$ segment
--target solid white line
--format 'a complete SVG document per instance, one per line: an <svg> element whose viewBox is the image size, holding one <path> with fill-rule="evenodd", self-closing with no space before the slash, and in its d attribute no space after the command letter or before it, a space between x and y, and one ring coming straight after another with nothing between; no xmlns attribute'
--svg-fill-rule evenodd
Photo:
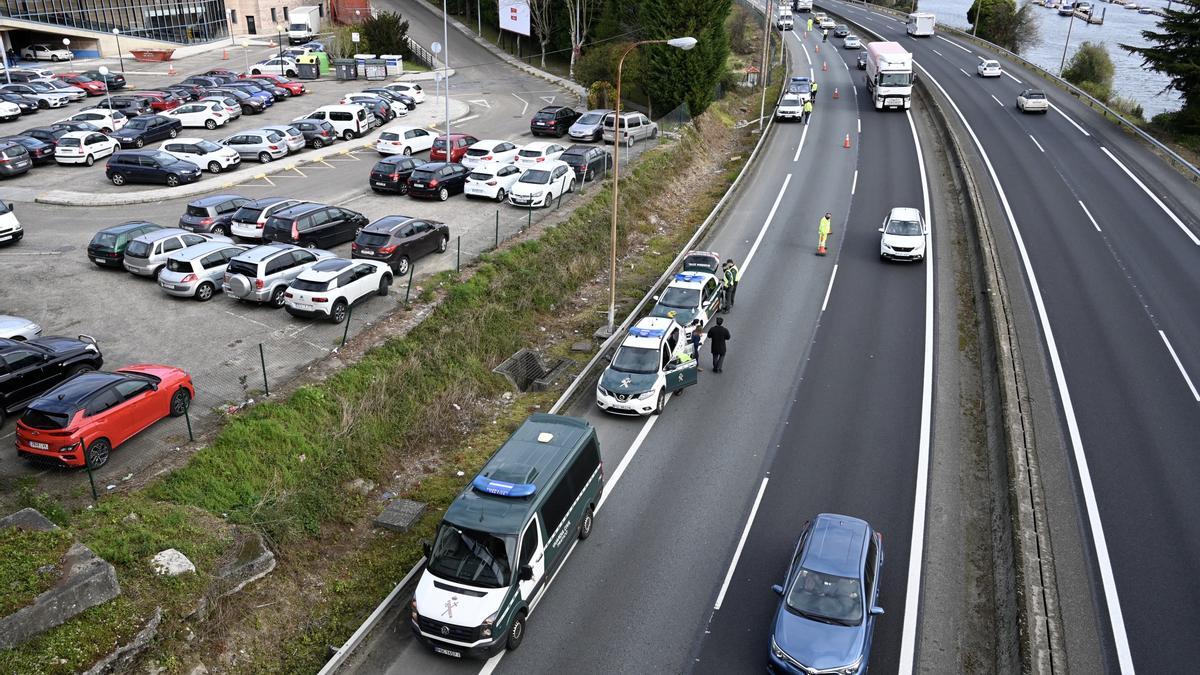
<svg viewBox="0 0 1200 675"><path fill-rule="evenodd" d="M931 51L941 57L945 58L943 54L936 49L932 49L931 47Z"/></svg>
<svg viewBox="0 0 1200 675"><path fill-rule="evenodd" d="M790 182L792 176L789 172L786 176L773 205L759 233L747 255L741 267L743 274L747 272L755 254L771 224L773 219Z"/></svg>
<svg viewBox="0 0 1200 675"><path fill-rule="evenodd" d="M528 108L529 102L519 96L514 92L510 92L511 96L512 95L524 104L524 106L521 115L523 116Z"/></svg>
<svg viewBox="0 0 1200 675"><path fill-rule="evenodd" d="M757 494L750 513L739 540L732 560L721 587L714 606L714 611L720 609L744 547L747 538L769 480L769 477L764 477Z"/></svg>
<svg viewBox="0 0 1200 675"><path fill-rule="evenodd" d="M857 118L857 133L861 134L862 133L861 128L861 118Z"/></svg>
<svg viewBox="0 0 1200 675"><path fill-rule="evenodd" d="M1186 382L1195 400L1200 403L1200 395L1189 376L1164 332L1165 331L1159 330L1160 335L1171 355L1176 365Z"/></svg>
<svg viewBox="0 0 1200 675"><path fill-rule="evenodd" d="M810 71L810 81L815 79L815 72L811 64L809 69Z"/></svg>
<svg viewBox="0 0 1200 675"><path fill-rule="evenodd" d="M991 95L992 98L1002 107L1004 107L1004 105L995 95Z"/></svg>
<svg viewBox="0 0 1200 675"><path fill-rule="evenodd" d="M1015 82L1019 84L1023 84L1023 82L1019 79L1014 76L1013 76L1006 71L1002 70L1002 74L1011 79Z"/></svg>
<svg viewBox="0 0 1200 675"><path fill-rule="evenodd" d="M838 264L835 263L831 276L821 308L822 313L825 311L829 300L838 268Z"/></svg>
<svg viewBox="0 0 1200 675"><path fill-rule="evenodd" d="M852 196L855 194L857 182L858 174L857 168L854 173L852 182L851 191ZM835 267L836 270L836 264Z"/></svg>
<svg viewBox="0 0 1200 675"><path fill-rule="evenodd" d="M1117 655L1121 673L1131 675L1135 672L1119 598L1116 590L1112 567L1094 490L1078 424L1056 343L1036 276L1019 228L1003 187L981 142L957 105L938 81L924 67L916 65L945 97L968 132L982 159L995 186L1018 248L1035 303L1065 417L1093 540Z"/></svg>
<svg viewBox="0 0 1200 675"><path fill-rule="evenodd" d="M1051 108L1065 119L1084 135L1090 137L1090 133L1085 130L1077 123L1056 106L1050 103Z"/></svg>
<svg viewBox="0 0 1200 675"><path fill-rule="evenodd" d="M796 150L793 160L795 163L800 157L801 151L803 147L807 134L809 126L805 123L801 138Z"/></svg>
<svg viewBox="0 0 1200 675"><path fill-rule="evenodd" d="M1173 221L1192 241L1195 245L1200 246L1200 239L1186 227L1182 221L1129 169L1110 152L1105 147L1101 146L1101 150L1129 176Z"/></svg>
<svg viewBox="0 0 1200 675"><path fill-rule="evenodd" d="M938 35L937 37L947 43L963 51L968 53L972 53L971 50L964 47L942 36Z"/></svg>
<svg viewBox="0 0 1200 675"><path fill-rule="evenodd" d="M1091 222L1095 228L1097 232L1101 232L1101 229L1097 222L1092 215L1083 202L1081 201L1078 202L1085 214Z"/></svg>
<svg viewBox="0 0 1200 675"><path fill-rule="evenodd" d="M1045 153L1044 149L1036 139L1036 138L1031 135L1029 135L1030 140L1031 139L1041 152Z"/></svg>
<svg viewBox="0 0 1200 675"><path fill-rule="evenodd" d="M479 117L479 115L471 115L460 119L454 120L454 124L462 122L469 121L475 119ZM437 122L433 123L429 127L436 130L440 128ZM444 123L444 119L440 121ZM526 103L526 107L529 105Z"/></svg>
<svg viewBox="0 0 1200 675"><path fill-rule="evenodd" d="M961 73L968 77L971 77L969 73L967 73L964 69L960 68L959 69Z"/></svg>

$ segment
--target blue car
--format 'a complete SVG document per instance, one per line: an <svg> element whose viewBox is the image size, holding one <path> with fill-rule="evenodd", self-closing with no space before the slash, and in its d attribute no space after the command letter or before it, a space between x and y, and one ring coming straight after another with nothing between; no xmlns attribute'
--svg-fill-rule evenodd
<svg viewBox="0 0 1200 675"><path fill-rule="evenodd" d="M864 520L836 514L821 514L805 525L783 583L772 588L782 598L775 616L768 663L772 672L802 675L813 672L858 675L866 674L875 620L884 610L878 606L879 581L883 562L882 537Z"/></svg>

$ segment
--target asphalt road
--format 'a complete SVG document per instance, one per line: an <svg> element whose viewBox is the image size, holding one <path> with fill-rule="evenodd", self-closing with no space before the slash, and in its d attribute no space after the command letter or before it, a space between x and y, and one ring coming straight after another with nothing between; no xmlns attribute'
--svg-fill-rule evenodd
<svg viewBox="0 0 1200 675"><path fill-rule="evenodd" d="M1051 503L1076 510L1053 534L1068 641L1068 661L1073 669L1175 672L1196 661L1200 647L1191 637L1200 621L1200 586L1191 570L1200 542L1192 497L1200 472L1200 463L1193 452L1200 429L1196 386L1200 372L1200 318L1194 310L1200 279L1195 260L1200 247L1200 191L1141 145L1057 88L1041 85L1031 73L1002 59L1007 75L986 81L974 76L980 49L946 37L909 39L900 22L841 2L829 5L912 49L931 88L944 90L967 121L991 163L1010 212L1006 224L1019 251L1027 292L1034 305L1057 400L1038 403L1057 406L1065 448L1041 447L1050 476ZM1017 93L1029 86L1045 89L1055 109L1045 115L1025 116L1014 108ZM1054 483L1055 465L1068 467L1068 481ZM1073 562L1081 553L1070 549L1079 536L1082 531L1084 563Z"/></svg>

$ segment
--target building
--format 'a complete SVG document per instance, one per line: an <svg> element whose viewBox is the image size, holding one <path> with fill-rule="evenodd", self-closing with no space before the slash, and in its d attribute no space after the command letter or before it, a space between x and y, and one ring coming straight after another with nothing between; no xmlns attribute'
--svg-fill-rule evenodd
<svg viewBox="0 0 1200 675"><path fill-rule="evenodd" d="M289 10L299 6L319 6L323 17L328 15L329 0L223 0L229 15L229 25L234 36L257 35L269 36L280 32L278 27L283 25L283 32L286 32Z"/></svg>

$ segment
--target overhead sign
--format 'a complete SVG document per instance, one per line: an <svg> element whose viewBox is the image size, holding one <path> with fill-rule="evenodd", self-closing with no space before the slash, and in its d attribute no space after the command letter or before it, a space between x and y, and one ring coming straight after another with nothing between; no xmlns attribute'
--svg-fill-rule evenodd
<svg viewBox="0 0 1200 675"><path fill-rule="evenodd" d="M499 0L499 8L500 28L526 36L530 36L530 10L527 0Z"/></svg>

